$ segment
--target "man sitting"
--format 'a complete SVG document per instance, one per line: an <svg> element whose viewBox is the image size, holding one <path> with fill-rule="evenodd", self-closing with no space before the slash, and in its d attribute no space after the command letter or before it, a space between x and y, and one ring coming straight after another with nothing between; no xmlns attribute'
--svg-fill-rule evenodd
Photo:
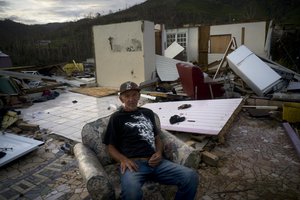
<svg viewBox="0 0 300 200"><path fill-rule="evenodd" d="M160 130L156 127L154 114L152 110L145 108L138 107L138 102L140 98L140 89L136 83L128 81L120 85L120 99L123 104L121 109L113 113L108 124L103 143L107 145L109 153L113 159L120 163L121 189L121 198L131 200L143 199L142 186L147 181L153 181L168 185L177 185L178 189L176 194L175 199L194 200L199 182L199 177L195 170L186 167L172 162L163 158L163 144L160 138Z"/></svg>

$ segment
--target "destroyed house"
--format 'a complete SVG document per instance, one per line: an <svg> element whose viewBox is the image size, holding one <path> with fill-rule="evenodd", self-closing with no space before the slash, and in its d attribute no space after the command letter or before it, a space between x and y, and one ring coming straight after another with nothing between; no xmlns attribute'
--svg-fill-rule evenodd
<svg viewBox="0 0 300 200"><path fill-rule="evenodd" d="M214 25L209 26L187 27L168 29L165 30L165 41L163 41L166 47L170 45L175 41L186 49L183 52L181 57L186 61L192 62L196 62L205 66L217 60L220 60L225 52L225 51L231 40L234 36L237 46L245 45L249 48L255 53L261 56L264 56L264 51L265 41L267 29L267 21L259 21L261 22L238 23L234 24Z"/></svg>

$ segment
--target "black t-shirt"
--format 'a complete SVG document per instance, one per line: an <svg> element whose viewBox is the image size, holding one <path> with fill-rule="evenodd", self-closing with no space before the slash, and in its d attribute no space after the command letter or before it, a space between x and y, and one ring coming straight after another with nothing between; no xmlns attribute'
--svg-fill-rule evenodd
<svg viewBox="0 0 300 200"><path fill-rule="evenodd" d="M116 147L121 153L130 158L139 157L150 157L155 151L155 137L157 134L157 128L155 124L155 120L153 111L149 109L145 108L138 108L137 110L130 112L124 111L122 108L120 111L116 111L110 118L104 138L103 143L107 145L110 144Z"/></svg>

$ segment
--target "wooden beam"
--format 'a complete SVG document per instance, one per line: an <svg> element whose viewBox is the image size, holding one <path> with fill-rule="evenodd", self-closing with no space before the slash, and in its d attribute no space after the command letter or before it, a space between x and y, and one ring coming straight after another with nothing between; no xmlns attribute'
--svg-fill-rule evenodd
<svg viewBox="0 0 300 200"><path fill-rule="evenodd" d="M30 94L35 93L42 92L46 90L50 90L56 88L60 86L62 86L65 84L59 83L57 84L53 84L41 87L36 88L24 89L23 90L26 94Z"/></svg>
<svg viewBox="0 0 300 200"><path fill-rule="evenodd" d="M241 45L244 45L245 43L245 27L242 27L241 38Z"/></svg>
<svg viewBox="0 0 300 200"><path fill-rule="evenodd" d="M160 92L150 91L141 91L142 94L151 95L151 96L160 97L171 99L183 99L188 97L185 95L173 94Z"/></svg>
<svg viewBox="0 0 300 200"><path fill-rule="evenodd" d="M232 37L232 38L229 44L228 45L228 46L223 56L221 61L215 74L213 78L213 80L214 80L219 72L220 69L223 65L226 60L226 56L230 53L231 46L232 47L236 48L237 46L236 42L235 37Z"/></svg>

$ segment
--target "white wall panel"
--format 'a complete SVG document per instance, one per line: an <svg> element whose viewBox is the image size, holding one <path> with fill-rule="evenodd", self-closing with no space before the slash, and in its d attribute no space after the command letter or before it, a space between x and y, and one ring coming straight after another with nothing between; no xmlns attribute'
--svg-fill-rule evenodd
<svg viewBox="0 0 300 200"><path fill-rule="evenodd" d="M143 21L138 21L134 22L130 22L105 25L98 25L93 27L94 44L96 68L96 79L99 86L118 87L123 82L130 80L139 83L144 81L150 79L152 74L155 70L155 45L154 26L153 22Z"/></svg>

